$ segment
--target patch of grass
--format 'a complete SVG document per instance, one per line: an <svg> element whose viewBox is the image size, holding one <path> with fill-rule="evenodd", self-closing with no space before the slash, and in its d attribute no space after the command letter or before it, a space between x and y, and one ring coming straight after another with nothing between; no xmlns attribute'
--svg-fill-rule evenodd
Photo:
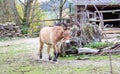
<svg viewBox="0 0 120 74"><path fill-rule="evenodd" d="M108 74L109 72L109 66L105 66L107 65L100 67L102 66L98 66L88 65L89 66L84 66L80 67L76 68L78 67L74 68L73 69L73 70L80 74L103 74L107 73Z"/></svg>
<svg viewBox="0 0 120 74"><path fill-rule="evenodd" d="M13 58L16 54L24 52L27 52L27 49L25 49L26 45L24 44L15 44L17 45L5 46L0 46L0 63L4 63L6 59L7 60L9 58Z"/></svg>
<svg viewBox="0 0 120 74"><path fill-rule="evenodd" d="M29 49L27 45L23 43L24 44L18 44L7 46L0 46L0 67L1 65L0 70L0 74L21 74L25 71L29 71L32 67L28 65L29 66L24 66L24 62L28 62L24 59L26 58L18 55L21 54L19 55L26 54L27 52L31 52L27 50L31 49L30 48Z"/></svg>
<svg viewBox="0 0 120 74"><path fill-rule="evenodd" d="M74 55L66 55L63 57L59 57L60 60L73 60L77 57Z"/></svg>
<svg viewBox="0 0 120 74"><path fill-rule="evenodd" d="M17 40L21 38L19 37L0 37L0 42L3 41L1 42L6 41Z"/></svg>
<svg viewBox="0 0 120 74"><path fill-rule="evenodd" d="M34 69L30 71L25 73L26 74L47 74L48 71L46 67L42 66L37 66L39 67L33 67Z"/></svg>
<svg viewBox="0 0 120 74"><path fill-rule="evenodd" d="M103 48L109 46L110 46L114 43L102 42L95 42L93 43L89 43L91 44L84 45L84 47L95 48Z"/></svg>
<svg viewBox="0 0 120 74"><path fill-rule="evenodd" d="M60 60L75 60L77 58L89 58L89 60L108 60L109 58L109 56L108 55L104 56L95 56L83 55L76 55L78 56L73 55L69 55L68 57L68 55L64 57L59 57ZM120 55L112 55L112 59L115 59L120 57Z"/></svg>
<svg viewBox="0 0 120 74"><path fill-rule="evenodd" d="M109 74L110 73L109 68L109 66L107 65L101 66L87 65L76 67L77 66L65 65L58 66L52 65L54 66L49 65L51 66L40 66L36 68L33 68L35 69L29 72L24 73L27 74Z"/></svg>

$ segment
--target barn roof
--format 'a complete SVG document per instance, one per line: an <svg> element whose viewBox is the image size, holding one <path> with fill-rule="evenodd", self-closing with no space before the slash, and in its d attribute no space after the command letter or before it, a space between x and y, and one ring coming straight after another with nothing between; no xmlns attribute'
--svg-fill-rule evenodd
<svg viewBox="0 0 120 74"><path fill-rule="evenodd" d="M75 0L72 2L76 5L94 5L92 4L99 5L120 5L120 0Z"/></svg>

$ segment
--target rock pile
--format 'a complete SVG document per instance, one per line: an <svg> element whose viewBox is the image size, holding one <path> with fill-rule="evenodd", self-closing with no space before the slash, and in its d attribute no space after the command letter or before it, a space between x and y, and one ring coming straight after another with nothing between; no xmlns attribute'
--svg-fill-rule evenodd
<svg viewBox="0 0 120 74"><path fill-rule="evenodd" d="M0 24L0 37L18 37L22 36L21 31L19 27L19 25L18 27L15 23L11 22L8 22L4 24Z"/></svg>

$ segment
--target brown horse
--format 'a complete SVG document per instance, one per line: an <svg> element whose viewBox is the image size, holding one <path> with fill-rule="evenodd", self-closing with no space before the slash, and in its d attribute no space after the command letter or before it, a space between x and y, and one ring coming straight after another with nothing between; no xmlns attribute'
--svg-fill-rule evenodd
<svg viewBox="0 0 120 74"><path fill-rule="evenodd" d="M59 53L59 49L57 47L57 42L58 42L62 39L66 41L67 42L69 42L70 36L70 30L68 29L66 29L62 26L55 26L51 27L43 27L40 32L40 37L39 35L40 39L40 50L39 48L40 54L40 59L42 59L42 55L43 45L46 44L48 45L48 49L46 50L48 50L49 60L51 60L52 59L50 54L50 50L51 46L53 47L54 51L54 56L53 61L57 62L57 60Z"/></svg>

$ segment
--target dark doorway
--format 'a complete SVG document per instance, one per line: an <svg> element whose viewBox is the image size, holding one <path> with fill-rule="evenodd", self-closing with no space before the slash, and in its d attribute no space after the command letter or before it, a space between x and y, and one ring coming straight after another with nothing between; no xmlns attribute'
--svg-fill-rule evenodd
<svg viewBox="0 0 120 74"><path fill-rule="evenodd" d="M119 18L119 14L117 13L103 13L103 19L118 19ZM105 22L104 25L108 25L110 27L120 27L120 21L112 21L110 22Z"/></svg>

